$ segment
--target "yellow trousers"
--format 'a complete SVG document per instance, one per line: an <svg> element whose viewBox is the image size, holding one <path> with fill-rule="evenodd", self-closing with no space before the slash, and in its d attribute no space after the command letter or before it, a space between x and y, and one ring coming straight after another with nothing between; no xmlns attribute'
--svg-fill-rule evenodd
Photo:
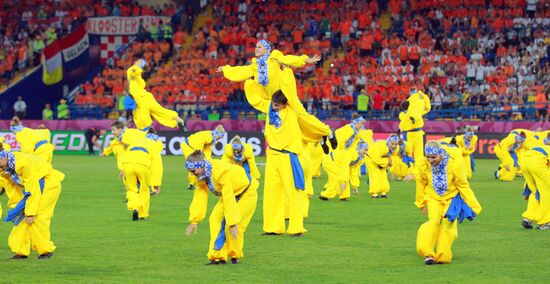
<svg viewBox="0 0 550 284"><path fill-rule="evenodd" d="M163 164L161 155L158 153L153 156L151 167L151 176L150 185L153 186L160 186L162 185L163 173Z"/></svg>
<svg viewBox="0 0 550 284"><path fill-rule="evenodd" d="M386 195L390 190L390 186L387 175L386 168L381 168L376 164L369 158L367 157L365 160L369 178L369 193L371 196Z"/></svg>
<svg viewBox="0 0 550 284"><path fill-rule="evenodd" d="M138 218L146 218L149 216L150 198L150 191L149 193L151 175L149 167L140 164L126 163L124 165L124 174L127 184L127 207L129 211L138 210ZM137 187L139 182L139 188Z"/></svg>
<svg viewBox="0 0 550 284"><path fill-rule="evenodd" d="M140 101L136 100L137 106L133 113L133 119L135 124L138 129L143 129L152 125L152 121L151 117L162 125L173 128L177 127L177 121L178 113L172 110L167 109L163 107L156 101L152 95L145 95Z"/></svg>
<svg viewBox="0 0 550 284"><path fill-rule="evenodd" d="M237 202L237 206L241 217L240 221L237 225L238 231L238 236L235 240L228 231L229 227L226 223L224 231L226 242L220 250L215 250L214 245L216 240L219 236L221 229L222 220L224 219L224 211L221 197L215 206L209 218L210 234L210 241L209 250L207 256L209 260L226 260L229 258L237 258L239 259L243 257L244 237L247 227L255 211L257 204L257 189L259 185L257 181L254 180L248 189Z"/></svg>
<svg viewBox="0 0 550 284"><path fill-rule="evenodd" d="M333 161L329 155L325 155L322 166L327 173L328 177L327 182L324 186L324 190L320 194L320 196L326 198L331 199L337 196L341 199L348 199L350 196L350 188L349 181L346 181L346 187L342 192L341 187L341 177L340 179L342 169Z"/></svg>
<svg viewBox="0 0 550 284"><path fill-rule="evenodd" d="M526 211L523 212L522 217L527 219L530 220L536 220L539 211L540 205L539 201L536 199L535 192L533 189L532 192L529 197Z"/></svg>
<svg viewBox="0 0 550 284"><path fill-rule="evenodd" d="M411 167L408 167L406 163L404 163L400 157L392 157L392 165L390 168L391 173L397 177L397 178L402 179L413 172L414 170L414 164L411 164Z"/></svg>
<svg viewBox="0 0 550 284"><path fill-rule="evenodd" d="M305 153L299 157L300 162L304 172L305 186L304 194L301 194L302 198L303 210L303 217L308 217L309 213L310 197L314 195L313 180L311 173L311 161L309 153L306 150Z"/></svg>
<svg viewBox="0 0 550 284"><path fill-rule="evenodd" d="M546 157L540 153L532 153L535 151L530 151L523 156L522 166L524 176L527 183L533 194L536 188L540 194L540 200L539 207L536 214L534 214L534 218L530 220L535 220L540 225L545 224L550 222L550 169L546 164ZM530 198L535 195L531 194Z"/></svg>
<svg viewBox="0 0 550 284"><path fill-rule="evenodd" d="M443 202L431 199L428 199L427 205L428 213L428 221L422 224L419 229L417 235L417 251L420 256L434 258L437 262L444 263L450 263L453 255L451 250L453 242L458 236L457 225L457 221L449 222L444 216L446 210L451 200Z"/></svg>
<svg viewBox="0 0 550 284"><path fill-rule="evenodd" d="M306 232L303 225L303 210L304 192L295 188L292 172L290 159L290 155L270 150L268 150L266 162L264 188L263 207L263 231L268 233L285 234L285 210L288 202L288 210L289 224L286 232L290 234L296 234Z"/></svg>
<svg viewBox="0 0 550 284"><path fill-rule="evenodd" d="M45 160L49 163L51 164L53 157L54 146L52 144L46 143L48 144L41 145L33 154Z"/></svg>
<svg viewBox="0 0 550 284"><path fill-rule="evenodd" d="M8 245L12 252L18 255L29 256L31 248L39 254L43 254L55 251L56 247L51 240L50 226L56 204L58 200L61 189L61 184L59 180L47 176L45 179L44 190L41 198L39 210L32 225L27 224L25 219L21 221L18 225L13 228L8 238Z"/></svg>
<svg viewBox="0 0 550 284"><path fill-rule="evenodd" d="M407 132L406 135L406 140L408 144L412 145L413 151L413 156L415 160L419 160L424 157L424 131L415 131L411 132Z"/></svg>
<svg viewBox="0 0 550 284"><path fill-rule="evenodd" d="M291 68L284 68L281 73L280 84L281 91L285 94L289 105L298 116L298 121L302 134L303 139L309 142L317 142L324 136L329 136L331 133L330 127L326 124L322 122L317 118L306 111L298 97L295 77Z"/></svg>
<svg viewBox="0 0 550 284"><path fill-rule="evenodd" d="M504 181L513 181L515 177L517 172L517 168L515 166L514 168L514 163L512 159L508 158L508 155L504 152L499 145L498 145L494 147L494 151L497 157L501 162L499 166L498 172L499 176L499 180ZM508 166L510 170L506 170L506 166Z"/></svg>

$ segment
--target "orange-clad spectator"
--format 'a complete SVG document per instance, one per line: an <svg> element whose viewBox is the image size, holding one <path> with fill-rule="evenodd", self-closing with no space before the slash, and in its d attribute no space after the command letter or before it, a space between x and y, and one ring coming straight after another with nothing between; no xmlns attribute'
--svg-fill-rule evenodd
<svg viewBox="0 0 550 284"><path fill-rule="evenodd" d="M179 52L181 48L185 41L185 34L182 30L181 28L178 28L173 37L173 41L174 47L176 52Z"/></svg>
<svg viewBox="0 0 550 284"><path fill-rule="evenodd" d="M293 40L293 47L295 51L299 50L300 47L303 42L303 36L304 34L302 30L300 29L296 29L292 32Z"/></svg>
<svg viewBox="0 0 550 284"><path fill-rule="evenodd" d="M539 94L538 92L535 98L535 108L537 109L537 113L536 115L538 120L543 121L547 121L548 119L548 111L550 108L547 97L545 93L540 92Z"/></svg>

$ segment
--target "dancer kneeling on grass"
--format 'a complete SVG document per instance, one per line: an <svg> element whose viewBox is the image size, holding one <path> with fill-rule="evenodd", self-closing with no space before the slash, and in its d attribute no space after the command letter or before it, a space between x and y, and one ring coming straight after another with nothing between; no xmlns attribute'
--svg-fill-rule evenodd
<svg viewBox="0 0 550 284"><path fill-rule="evenodd" d="M259 185L258 181L247 173L243 167L219 160L208 161L201 150L197 150L187 157L186 169L198 178L198 187L209 191L220 198L212 211L209 219L210 229L210 242L208 254L209 264L225 264L229 257L234 265L243 257L244 234L257 206L257 189ZM186 235L189 236L197 231L198 223L191 223L186 230Z"/></svg>
<svg viewBox="0 0 550 284"><path fill-rule="evenodd" d="M428 215L428 221L420 226L417 236L417 251L419 255L425 257L424 263L428 265L439 263L450 263L452 258L452 245L458 234L457 227L465 218L472 220L480 213L481 207L468 183L464 166L460 163L456 163L454 159L448 155L438 142L431 141L426 144L425 151L425 158L417 159L416 188L416 205L424 215Z"/></svg>
<svg viewBox="0 0 550 284"><path fill-rule="evenodd" d="M0 187L4 188L9 199L8 203L11 208L4 221L13 222L15 226L8 237L8 246L14 254L13 259L24 259L29 256L31 248L39 254L38 259L47 259L51 257L56 247L51 240L50 226L54 211L61 189L61 183L66 175L52 168L51 164L45 160L32 154L17 152L13 153L0 148Z"/></svg>

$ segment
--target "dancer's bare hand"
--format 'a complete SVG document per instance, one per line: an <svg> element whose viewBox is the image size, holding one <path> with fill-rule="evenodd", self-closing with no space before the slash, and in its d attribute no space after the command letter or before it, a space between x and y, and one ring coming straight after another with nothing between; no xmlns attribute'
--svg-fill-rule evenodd
<svg viewBox="0 0 550 284"><path fill-rule="evenodd" d="M428 215L428 211L426 206L421 208L420 209L421 213L425 215Z"/></svg>
<svg viewBox="0 0 550 284"><path fill-rule="evenodd" d="M238 229L237 225L234 225L230 226L228 230L230 234L233 238L234 239L236 239L238 236Z"/></svg>
<svg viewBox="0 0 550 284"><path fill-rule="evenodd" d="M35 218L34 216L27 216L26 219L26 223L30 225L34 222Z"/></svg>
<svg viewBox="0 0 550 284"><path fill-rule="evenodd" d="M415 178L414 174L409 174L403 179L405 182L414 181L415 179Z"/></svg>
<svg viewBox="0 0 550 284"><path fill-rule="evenodd" d="M186 236L191 236L192 234L196 234L197 228L198 230L198 224L195 224L191 223L193 224L189 224L189 226L187 227L185 232Z"/></svg>
<svg viewBox="0 0 550 284"><path fill-rule="evenodd" d="M315 64L321 60L321 57L318 55L314 55L314 56L305 60L306 63L309 64Z"/></svg>
<svg viewBox="0 0 550 284"><path fill-rule="evenodd" d="M223 67L225 66L219 66L218 68L217 66L216 72L220 73L223 72Z"/></svg>

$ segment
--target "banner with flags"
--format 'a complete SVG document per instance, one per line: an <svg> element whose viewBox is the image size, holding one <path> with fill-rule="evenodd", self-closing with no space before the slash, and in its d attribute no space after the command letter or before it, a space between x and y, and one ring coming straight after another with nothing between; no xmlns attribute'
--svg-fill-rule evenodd
<svg viewBox="0 0 550 284"><path fill-rule="evenodd" d="M46 47L43 51L42 61L43 69L43 80L44 84L48 85L52 85L57 83L61 81L63 77L62 60L62 48L60 45L60 40L56 40Z"/></svg>
<svg viewBox="0 0 550 284"><path fill-rule="evenodd" d="M114 57L116 53L134 38L130 36L101 36L100 41L100 63L105 64L108 59Z"/></svg>
<svg viewBox="0 0 550 284"><path fill-rule="evenodd" d="M87 64L89 57L89 40L85 25L81 25L76 31L64 38L62 40L63 51L64 67L67 70L72 70L77 68L83 65Z"/></svg>
<svg viewBox="0 0 550 284"><path fill-rule="evenodd" d="M53 42L44 49L42 61L43 65L43 82L47 85L52 85L60 82L63 78L63 69L70 71L79 67L87 64L89 57L89 40L85 25L82 25L68 36Z"/></svg>

